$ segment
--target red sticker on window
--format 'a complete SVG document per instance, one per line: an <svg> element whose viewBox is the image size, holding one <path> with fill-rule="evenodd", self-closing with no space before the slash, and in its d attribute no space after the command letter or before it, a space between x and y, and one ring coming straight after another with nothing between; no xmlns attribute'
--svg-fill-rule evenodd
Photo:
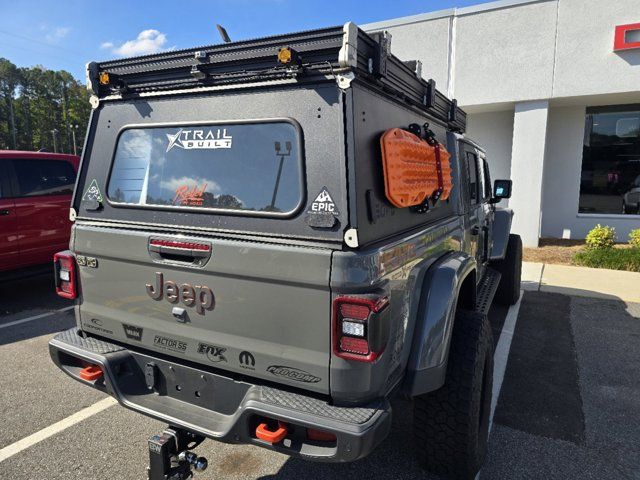
<svg viewBox="0 0 640 480"><path fill-rule="evenodd" d="M196 186L190 187L187 185L182 185L177 188L175 194L173 201L173 205L190 206L202 206L204 201L203 196L206 190L207 185L206 183L201 187Z"/></svg>

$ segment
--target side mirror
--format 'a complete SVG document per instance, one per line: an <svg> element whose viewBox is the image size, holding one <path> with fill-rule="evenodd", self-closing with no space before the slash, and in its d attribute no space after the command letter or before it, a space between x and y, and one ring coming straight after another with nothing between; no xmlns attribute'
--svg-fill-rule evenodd
<svg viewBox="0 0 640 480"><path fill-rule="evenodd" d="M493 193L493 198L491 199L491 203L498 203L503 199L507 199L511 197L512 187L512 180L495 180L494 184Z"/></svg>

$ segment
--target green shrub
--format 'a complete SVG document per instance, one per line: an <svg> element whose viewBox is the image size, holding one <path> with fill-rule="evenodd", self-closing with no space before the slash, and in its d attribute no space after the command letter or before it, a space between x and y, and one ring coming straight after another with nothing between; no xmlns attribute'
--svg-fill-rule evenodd
<svg viewBox="0 0 640 480"><path fill-rule="evenodd" d="M630 231L629 236L629 244L633 247L639 249L640 249L640 227L639 229L635 229Z"/></svg>
<svg viewBox="0 0 640 480"><path fill-rule="evenodd" d="M611 249L615 242L616 237L615 228L598 224L587 234L586 239L587 248L592 249Z"/></svg>
<svg viewBox="0 0 640 480"><path fill-rule="evenodd" d="M636 248L588 248L575 254L572 260L572 263L583 266L595 268L603 268L617 270L625 270L629 271L640 272L640 249Z"/></svg>

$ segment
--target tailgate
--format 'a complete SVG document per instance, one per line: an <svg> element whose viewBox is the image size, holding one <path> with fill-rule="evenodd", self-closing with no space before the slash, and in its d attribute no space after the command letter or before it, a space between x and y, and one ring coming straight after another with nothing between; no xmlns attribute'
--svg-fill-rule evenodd
<svg viewBox="0 0 640 480"><path fill-rule="evenodd" d="M75 227L75 254L97 259L79 267L81 291L80 316L82 328L89 332L182 359L237 373L324 393L329 391L328 371L330 356L330 299L329 282L331 250L315 248L274 245L254 242L185 236L159 235L125 229L90 226L78 221ZM158 252L159 248L150 248L151 239L161 240L153 244L177 241L210 246L208 259L182 257ZM188 264L195 259L205 266Z"/></svg>

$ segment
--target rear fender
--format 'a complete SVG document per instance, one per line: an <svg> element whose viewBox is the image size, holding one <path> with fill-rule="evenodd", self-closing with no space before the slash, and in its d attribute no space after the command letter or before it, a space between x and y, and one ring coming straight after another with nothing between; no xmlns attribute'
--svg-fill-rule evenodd
<svg viewBox="0 0 640 480"><path fill-rule="evenodd" d="M441 259L428 269L424 279L410 357L407 366L407 373L402 390L409 396L414 396L438 389L444 384L448 354L455 312L461 290L464 287L465 302L471 305L475 303L476 269L476 259L463 252L452 252Z"/></svg>
<svg viewBox="0 0 640 480"><path fill-rule="evenodd" d="M511 226L513 215L513 210L504 208L506 209L496 209L494 213L494 220L492 228L492 244L489 259L492 260L500 260L505 257Z"/></svg>

